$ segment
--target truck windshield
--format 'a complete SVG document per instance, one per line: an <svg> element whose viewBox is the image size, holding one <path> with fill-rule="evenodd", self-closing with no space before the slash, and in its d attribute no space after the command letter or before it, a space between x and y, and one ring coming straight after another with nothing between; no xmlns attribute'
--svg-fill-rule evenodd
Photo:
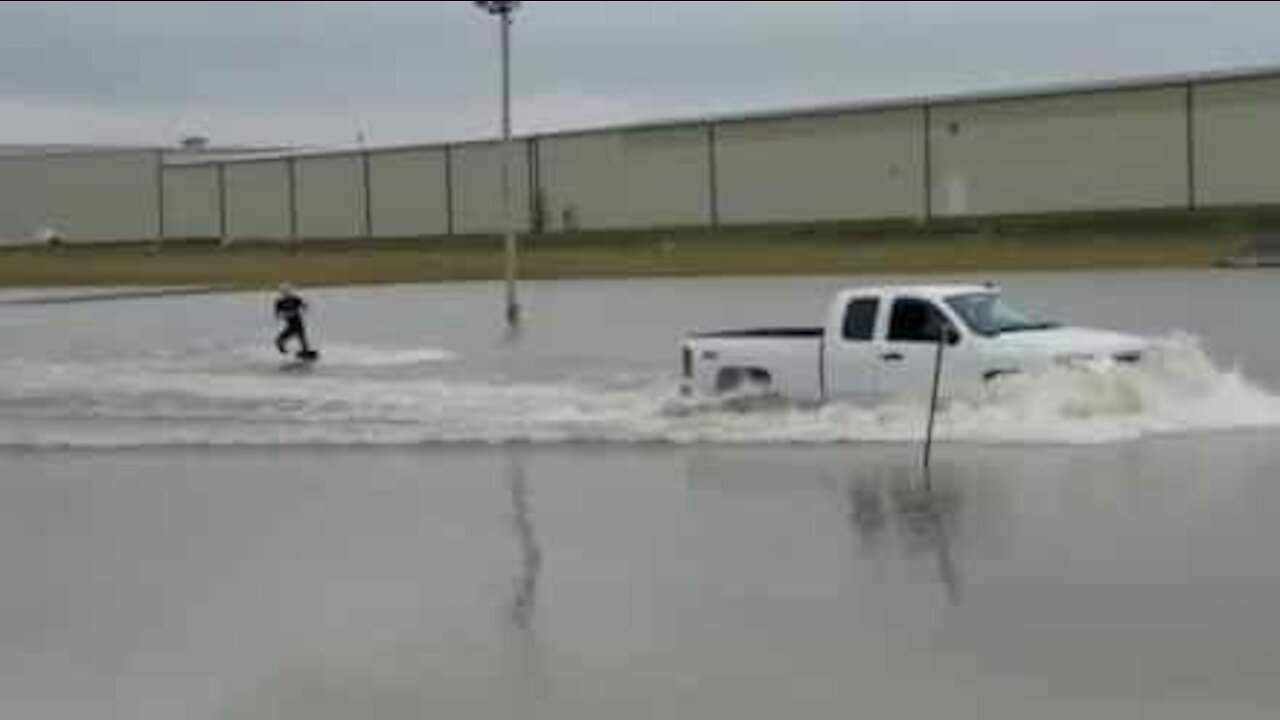
<svg viewBox="0 0 1280 720"><path fill-rule="evenodd" d="M995 293L972 293L949 297L946 302L964 321L974 332L984 336L995 336L1003 333L1042 330L1057 327L1056 323L1041 321L1030 317L1004 301L1000 295Z"/></svg>

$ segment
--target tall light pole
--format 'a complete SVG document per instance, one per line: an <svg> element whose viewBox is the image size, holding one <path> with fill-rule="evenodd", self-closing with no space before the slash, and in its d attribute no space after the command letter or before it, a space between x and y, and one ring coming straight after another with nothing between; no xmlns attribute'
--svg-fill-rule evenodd
<svg viewBox="0 0 1280 720"><path fill-rule="evenodd" d="M512 16L522 3L518 0L475 0L475 5L500 20L501 38L502 137L503 142L502 157L502 195L503 199L506 294L506 317L509 326L513 328L520 324L520 308L516 293L517 255L515 217L513 210L513 162L515 147L512 138L510 65L510 31Z"/></svg>

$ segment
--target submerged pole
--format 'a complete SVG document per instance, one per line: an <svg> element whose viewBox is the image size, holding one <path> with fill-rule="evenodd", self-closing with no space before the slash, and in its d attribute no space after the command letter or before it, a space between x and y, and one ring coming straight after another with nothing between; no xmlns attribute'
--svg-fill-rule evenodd
<svg viewBox="0 0 1280 720"><path fill-rule="evenodd" d="M513 5L508 4L508 9L500 14L502 79L503 189L505 276L506 294L506 318L509 328L519 327L521 316L516 287L517 265L517 243L513 202L514 189L513 170L515 146L512 135L510 59L510 34Z"/></svg>
<svg viewBox="0 0 1280 720"><path fill-rule="evenodd" d="M931 464L931 458L935 424L939 395L941 373L943 361L944 349L949 334L948 329L944 327L940 331L938 335L930 403L929 408L923 459L923 465L927 483Z"/></svg>
<svg viewBox="0 0 1280 720"><path fill-rule="evenodd" d="M513 205L514 197L514 155L517 146L513 138L511 112L511 29L514 13L522 4L517 0L477 0L474 4L499 20L500 33L501 113L501 150L503 239L505 288L506 292L505 313L509 330L517 330L521 320L521 310L517 296L517 231Z"/></svg>

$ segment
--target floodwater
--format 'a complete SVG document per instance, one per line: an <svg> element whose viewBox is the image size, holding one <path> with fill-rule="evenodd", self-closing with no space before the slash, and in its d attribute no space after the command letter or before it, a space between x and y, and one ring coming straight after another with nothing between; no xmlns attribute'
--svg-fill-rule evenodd
<svg viewBox="0 0 1280 720"><path fill-rule="evenodd" d="M309 372L282 372L270 347L269 296L248 294L0 307L0 569L0 716L30 718L651 718L904 717L1001 718L1271 718L1280 715L1280 572L1273 549L1280 546L1280 343L1274 330L1280 287L1267 272L1023 274L996 278L1022 305L1058 319L1159 336L1168 347L1149 369L1041 376L943 413L931 476L919 471L922 407L737 408L680 398L674 388L682 333L744 325L815 324L841 278L542 283L523 287L528 325L518 338L503 335L501 287L486 284L313 291L313 333L324 360Z"/></svg>

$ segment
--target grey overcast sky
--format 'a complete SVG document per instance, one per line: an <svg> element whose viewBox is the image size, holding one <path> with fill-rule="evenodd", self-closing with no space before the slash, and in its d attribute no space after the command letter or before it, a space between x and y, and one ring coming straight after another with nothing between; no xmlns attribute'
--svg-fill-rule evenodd
<svg viewBox="0 0 1280 720"><path fill-rule="evenodd" d="M898 97L1280 64L1280 2L525 2L514 29L515 123L519 132ZM372 145L474 138L496 133L498 60L496 23L462 0L427 2L0 2L0 143L68 142L170 144L186 134L204 134L217 143L352 145L361 132Z"/></svg>

